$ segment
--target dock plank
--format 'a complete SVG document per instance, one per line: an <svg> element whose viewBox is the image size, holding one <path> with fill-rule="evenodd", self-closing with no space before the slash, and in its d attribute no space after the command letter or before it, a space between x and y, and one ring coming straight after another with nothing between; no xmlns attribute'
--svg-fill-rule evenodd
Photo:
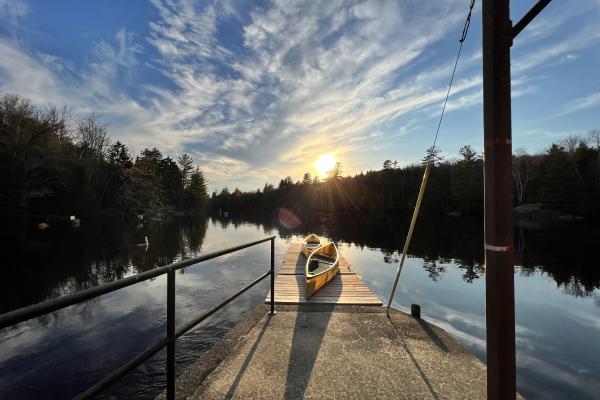
<svg viewBox="0 0 600 400"><path fill-rule="evenodd" d="M304 271L306 258L301 252L301 243L291 243L285 255L281 266L275 280L275 304L337 304L360 305L374 305L379 306L383 304L377 297L363 282L353 266L340 254L340 270L334 279L309 299L305 299L305 280ZM265 301L270 304L270 290Z"/></svg>

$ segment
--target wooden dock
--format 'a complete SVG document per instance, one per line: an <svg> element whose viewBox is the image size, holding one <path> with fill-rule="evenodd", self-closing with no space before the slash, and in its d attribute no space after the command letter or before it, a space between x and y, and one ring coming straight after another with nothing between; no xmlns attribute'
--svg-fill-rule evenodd
<svg viewBox="0 0 600 400"><path fill-rule="evenodd" d="M352 265L340 254L339 272L335 278L307 300L305 296L305 277L304 273L306 261L306 257L301 253L301 243L291 243L285 255L281 266L275 280L275 304L332 304L381 306L382 302L377 297L363 282ZM270 304L270 291L265 301Z"/></svg>

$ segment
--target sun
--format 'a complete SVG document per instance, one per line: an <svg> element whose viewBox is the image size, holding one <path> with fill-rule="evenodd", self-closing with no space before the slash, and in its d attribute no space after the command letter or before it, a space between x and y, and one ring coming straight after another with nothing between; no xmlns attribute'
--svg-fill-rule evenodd
<svg viewBox="0 0 600 400"><path fill-rule="evenodd" d="M335 161L332 155L330 154L323 154L316 162L316 166L321 176L326 176L330 170L334 167Z"/></svg>

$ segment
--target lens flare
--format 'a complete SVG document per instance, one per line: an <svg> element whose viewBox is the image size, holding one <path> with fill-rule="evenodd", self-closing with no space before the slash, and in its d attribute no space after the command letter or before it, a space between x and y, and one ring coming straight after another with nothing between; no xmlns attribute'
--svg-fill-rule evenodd
<svg viewBox="0 0 600 400"><path fill-rule="evenodd" d="M278 219L281 225L287 229L291 229L295 228L301 224L301 220L290 210L285 208L280 208L278 214Z"/></svg>

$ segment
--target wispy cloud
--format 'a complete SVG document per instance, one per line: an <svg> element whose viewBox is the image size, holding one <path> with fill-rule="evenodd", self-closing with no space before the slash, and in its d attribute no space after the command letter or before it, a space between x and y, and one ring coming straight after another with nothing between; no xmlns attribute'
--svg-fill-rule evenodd
<svg viewBox="0 0 600 400"><path fill-rule="evenodd" d="M258 5L230 0L200 4L191 0L152 0L155 16L143 34L124 28L93 43L86 52L86 64L76 66L54 55L35 52L13 37L0 37L0 90L25 95L38 104L55 103L72 105L79 112L97 111L109 122L112 133L138 151L145 146L158 146L168 153L189 152L207 169L209 179L219 185L239 185L244 176L244 188L256 187L267 177L300 176L317 156L314 152L329 148L341 159L357 159L367 139L372 147L409 134L425 122L438 116L446 91L454 50L438 55L440 44L459 31L466 13L465 2L460 0L417 3L376 0L363 2L347 0L314 2L274 1ZM552 29L564 23L555 19L534 25L513 62L513 95L522 97L539 91L540 69L562 62L571 62L579 51L597 42L598 30L592 27L578 30L551 44L546 40ZM447 110L454 113L482 102L481 52L476 45L464 52ZM26 3L0 1L0 17L22 18L30 7ZM140 72L149 71L162 75L163 81L140 81ZM585 107L589 103L573 101L572 108ZM352 174L354 166L349 165L345 171Z"/></svg>
<svg viewBox="0 0 600 400"><path fill-rule="evenodd" d="M150 43L162 54L158 64L165 75L175 83L178 89L175 93L164 93L164 99L179 111L177 125L184 126L189 134L185 144L225 157L234 157L255 169L279 161L288 169L306 168L307 161L315 157L313 149L324 145L335 146L338 153L352 150L351 139L367 134L379 123L440 100L444 89L432 86L436 79L447 78L446 68L418 76L412 85L398 85L396 75L422 54L425 49L446 34L443 29L431 31L430 27L441 13L448 19L448 26L453 26L463 17L464 9L455 6L460 2L449 1L412 9L399 3L379 1L354 4L346 2L299 3L277 2L251 12L241 31L237 48L227 48L216 33L230 15L218 3L198 8L185 1L175 3L154 1L162 20L151 24ZM464 81L465 89L473 85L473 81Z"/></svg>
<svg viewBox="0 0 600 400"><path fill-rule="evenodd" d="M560 107L560 111L553 116L563 116L572 113L591 108L593 107L600 108L600 91L569 101Z"/></svg>
<svg viewBox="0 0 600 400"><path fill-rule="evenodd" d="M19 26L19 22L20 18L26 15L29 11L29 7L27 3L23 0L0 0L0 18L3 22L4 28L10 31L14 36L14 34Z"/></svg>

